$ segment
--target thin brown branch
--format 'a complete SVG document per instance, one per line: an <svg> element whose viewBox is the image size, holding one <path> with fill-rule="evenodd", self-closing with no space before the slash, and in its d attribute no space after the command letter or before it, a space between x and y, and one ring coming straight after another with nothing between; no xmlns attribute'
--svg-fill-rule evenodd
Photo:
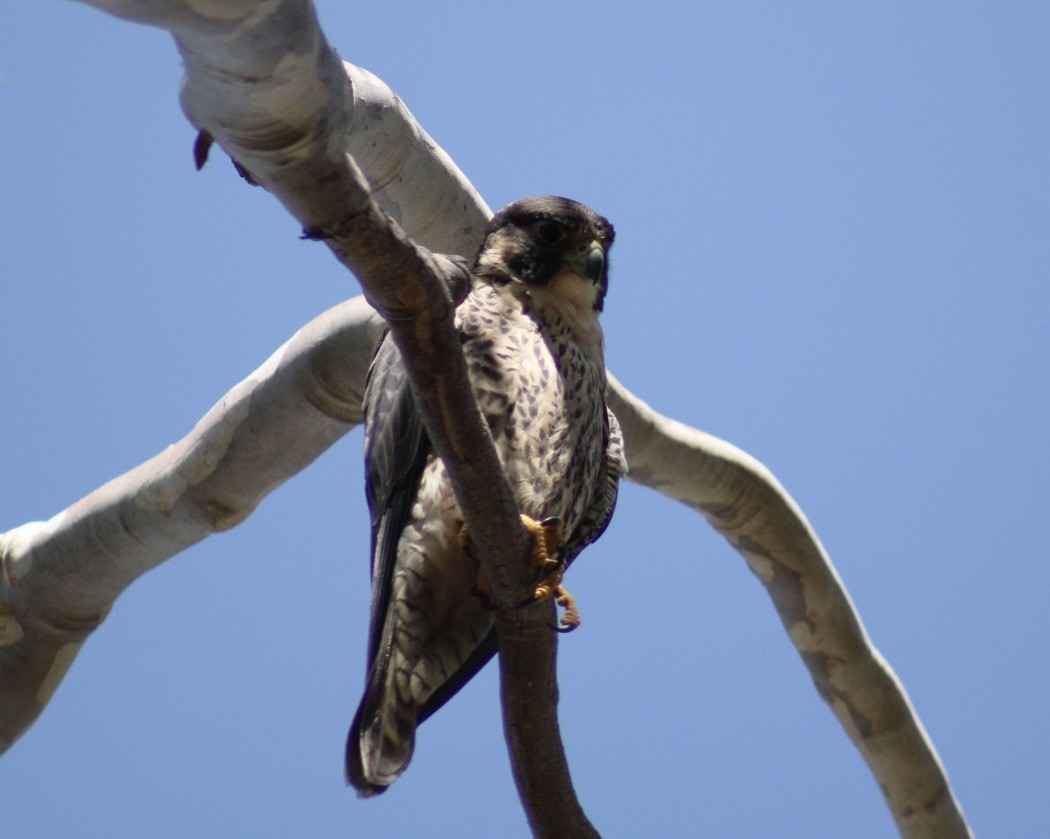
<svg viewBox="0 0 1050 839"><path fill-rule="evenodd" d="M599 835L579 804L572 784L560 735L557 713L558 695L556 676L556 645L545 644L545 639L556 619L553 601L531 610L542 617L538 621L519 611L502 612L497 617L497 627L503 648L499 657L505 734L511 753L521 758L511 762L516 784L534 836L552 839L585 839ZM534 696L527 696L515 687L522 683L535 685ZM536 737L537 732L551 732L549 736ZM514 644L505 644L503 639L514 639Z"/></svg>
<svg viewBox="0 0 1050 839"><path fill-rule="evenodd" d="M404 359L433 446L444 462L498 604L525 600L528 544L513 498L469 385L464 360L452 322L453 304L448 291L464 268L448 259L439 259L407 237L371 197L369 185L340 142L351 124L352 90L336 53L326 44L309 1L280 3L279 14L266 14L269 3L241 4L241 18L232 21L225 5L169 3L170 17L151 0L92 0L96 5L115 8L122 17L136 18L138 9L151 24L172 30L186 67L182 106L197 129L210 135L258 183L273 193L302 225L308 237L323 240L360 281L367 297L387 320ZM554 634L544 608L532 607L515 614L512 623L532 630L505 634L506 620L496 622L501 655L553 661ZM566 801L564 791L572 789L564 757L541 768L523 768L515 776L545 780L541 787L520 791L526 809ZM551 701L554 679L529 682L517 668L504 672L503 692L519 698L518 710ZM546 730L532 728L537 721L553 721L554 709L549 716L507 721L507 729L528 731L528 737L507 739L515 767L528 762L531 752L513 752L521 742L559 739L556 723ZM569 824L580 812L573 796L573 807L556 820Z"/></svg>
<svg viewBox="0 0 1050 839"><path fill-rule="evenodd" d="M351 260L375 260L377 276L366 287L382 294L384 271L418 273L425 296L411 292L385 304L408 325L400 339L438 346L426 329L448 320L448 301L426 297L459 272L454 264L431 257L382 220L341 150L348 149L375 184L371 195L381 208L394 208L415 244L465 254L476 245L488 211L483 201L383 84L366 72L349 66L349 89L334 56L318 36L309 3L285 4L280 21L249 16L266 4L240 4L245 20L206 20L207 3L175 0L86 0L113 13L174 31L189 72L182 103L194 124L209 131L312 231L325 234ZM355 394L366 357L359 346L334 355L322 343L302 357L289 345L234 391L179 445L89 496L51 521L26 525L0 537L0 750L29 725L60 680L84 640L128 581L216 529L238 523L270 489L322 451L353 419ZM866 759L905 837L966 836L970 833L938 759L900 684L869 641L827 556L805 518L767 470L728 444L657 415L613 383L612 400L626 431L632 478L695 507L736 546L762 581L817 685ZM533 830L540 835L594 835L573 796L556 733L554 655L543 607L500 615L505 727L516 775ZM283 444L270 452L274 473L258 475L251 467L266 458L259 431L271 427ZM301 377L287 377L295 358L312 358ZM293 410L282 394L321 411ZM269 389L271 376L275 401L268 405L255 388ZM279 78L272 74L276 57L289 57ZM303 386L313 380L331 380L332 388ZM493 540L520 533L497 527ZM131 502L163 500L155 509ZM305 428L311 444L297 449ZM413 305L431 312L417 319ZM227 16L230 4L213 4Z"/></svg>
<svg viewBox="0 0 1050 839"><path fill-rule="evenodd" d="M445 463L465 519L499 603L514 604L527 599L529 543L518 521L517 507L476 402L472 397L459 339L452 325L454 273L463 267L414 246L384 214L374 210L322 234L338 257L357 274L371 299L388 322L414 386L432 444ZM557 722L556 637L551 603L497 612L503 721L514 777L529 822L537 836L597 836L575 796Z"/></svg>

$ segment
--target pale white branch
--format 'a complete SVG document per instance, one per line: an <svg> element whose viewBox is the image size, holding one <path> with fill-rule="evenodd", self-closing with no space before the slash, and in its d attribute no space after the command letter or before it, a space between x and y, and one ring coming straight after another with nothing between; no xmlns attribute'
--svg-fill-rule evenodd
<svg viewBox="0 0 1050 839"><path fill-rule="evenodd" d="M353 94L351 80L319 29L313 7L307 0L270 2L168 4L170 17L148 0L141 5L150 22L172 31L187 70L181 95L184 112L200 132L196 150L199 165L211 141L216 139L249 178L271 192L302 225L305 237L324 242L341 263L356 274L367 297L385 319L402 356L432 447L442 458L497 604L521 603L527 592L528 541L519 520L517 506L470 388L459 340L452 323L452 289L466 275L462 262L439 256L406 234L374 197L383 185L368 182L345 145L353 109L367 110ZM547 836L546 824L579 836L595 832L575 798L556 722L555 632L550 631L552 603L514 610L496 609L495 620L501 660L514 659L522 666L501 667L504 694L521 701L503 704L505 730L529 730L529 737L507 737L518 789L533 829ZM474 202L462 201L449 209L447 221L478 214ZM407 112L386 101L384 109L405 126L413 125ZM446 158L417 168L416 177L445 169ZM119 14L136 18L135 3L121 2ZM463 225L458 236L480 231L480 226ZM408 136L410 142L427 142L419 129ZM361 86L376 90L374 79Z"/></svg>
<svg viewBox="0 0 1050 839"><path fill-rule="evenodd" d="M111 481L46 522L29 523L0 536L0 752L10 745L40 713L86 638L102 621L118 596L140 575L210 534L233 527L247 517L266 494L306 466L360 420L365 372L383 323L362 298L355 298L312 321L217 403L186 437L136 468Z"/></svg>
<svg viewBox="0 0 1050 839"><path fill-rule="evenodd" d="M624 432L631 472L629 477L695 509L738 550L765 587L790 638L813 678L814 684L868 764L904 837L969 837L968 826L936 752L897 677L869 639L844 586L811 525L789 494L762 464L729 443L660 415L611 379L610 401Z"/></svg>
<svg viewBox="0 0 1050 839"><path fill-rule="evenodd" d="M0 751L29 726L53 691L85 638L104 617L115 598L140 574L209 534L240 522L269 490L301 469L357 421L364 373L382 321L359 299L332 310L308 325L253 374L224 397L185 439L47 522L31 523L0 536ZM342 170L365 172L374 202L399 223L414 243L436 251L470 255L490 212L482 199L386 85L364 70L339 63L326 47L308 3L147 0L87 0L111 13L172 30L187 65L183 109L196 126L207 130L308 228L331 231L369 204ZM934 750L903 688L871 642L817 536L797 505L763 466L726 442L660 416L612 380L610 395L625 431L632 478L696 509L738 549L767 591L817 687L871 768L903 835L911 837L967 836L970 832Z"/></svg>

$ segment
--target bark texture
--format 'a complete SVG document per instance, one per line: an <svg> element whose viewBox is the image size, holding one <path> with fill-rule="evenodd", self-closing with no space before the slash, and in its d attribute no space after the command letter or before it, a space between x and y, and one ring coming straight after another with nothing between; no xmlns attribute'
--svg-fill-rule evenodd
<svg viewBox="0 0 1050 839"><path fill-rule="evenodd" d="M171 30L187 68L182 104L190 121L225 150L359 277L369 299L388 321L410 366L436 447L447 463L475 539L500 599L519 599L526 544L495 456L469 391L451 321L453 290L464 274L463 262L436 254L472 255L491 212L471 185L383 82L364 70L340 63L319 29L312 6L304 0L85 0L111 14ZM46 521L29 523L0 536L0 752L36 720L89 634L102 622L117 597L138 576L208 535L242 522L267 493L304 467L359 421L365 371L384 322L360 297L325 313L303 328L215 406L183 440ZM951 837L971 835L935 750L892 670L870 641L834 568L801 510L765 467L728 443L661 416L611 379L609 399L624 428L631 478L696 509L736 548L765 587L819 692L866 760L904 837ZM550 603L499 615L501 683L506 735L523 804L536 836L597 836L576 800L557 733L555 653Z"/></svg>

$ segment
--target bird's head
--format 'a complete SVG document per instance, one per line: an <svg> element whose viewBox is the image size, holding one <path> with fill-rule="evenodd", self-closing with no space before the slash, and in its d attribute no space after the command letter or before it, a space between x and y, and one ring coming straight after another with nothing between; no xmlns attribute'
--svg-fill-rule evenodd
<svg viewBox="0 0 1050 839"><path fill-rule="evenodd" d="M614 240L614 229L609 221L581 203L557 196L541 196L519 200L500 210L491 220L475 263L475 274L495 282L520 284L522 291L556 295L572 305L598 312L602 310L608 282L608 251Z"/></svg>

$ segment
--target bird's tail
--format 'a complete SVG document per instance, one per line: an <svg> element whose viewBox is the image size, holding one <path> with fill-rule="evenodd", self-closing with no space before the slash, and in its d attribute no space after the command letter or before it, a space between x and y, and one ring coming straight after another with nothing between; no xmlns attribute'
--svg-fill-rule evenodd
<svg viewBox="0 0 1050 839"><path fill-rule="evenodd" d="M412 757L417 720L415 704L398 702L385 688L372 682L363 698L351 726L346 747L346 775L348 783L354 787L363 798L383 793L406 769Z"/></svg>

